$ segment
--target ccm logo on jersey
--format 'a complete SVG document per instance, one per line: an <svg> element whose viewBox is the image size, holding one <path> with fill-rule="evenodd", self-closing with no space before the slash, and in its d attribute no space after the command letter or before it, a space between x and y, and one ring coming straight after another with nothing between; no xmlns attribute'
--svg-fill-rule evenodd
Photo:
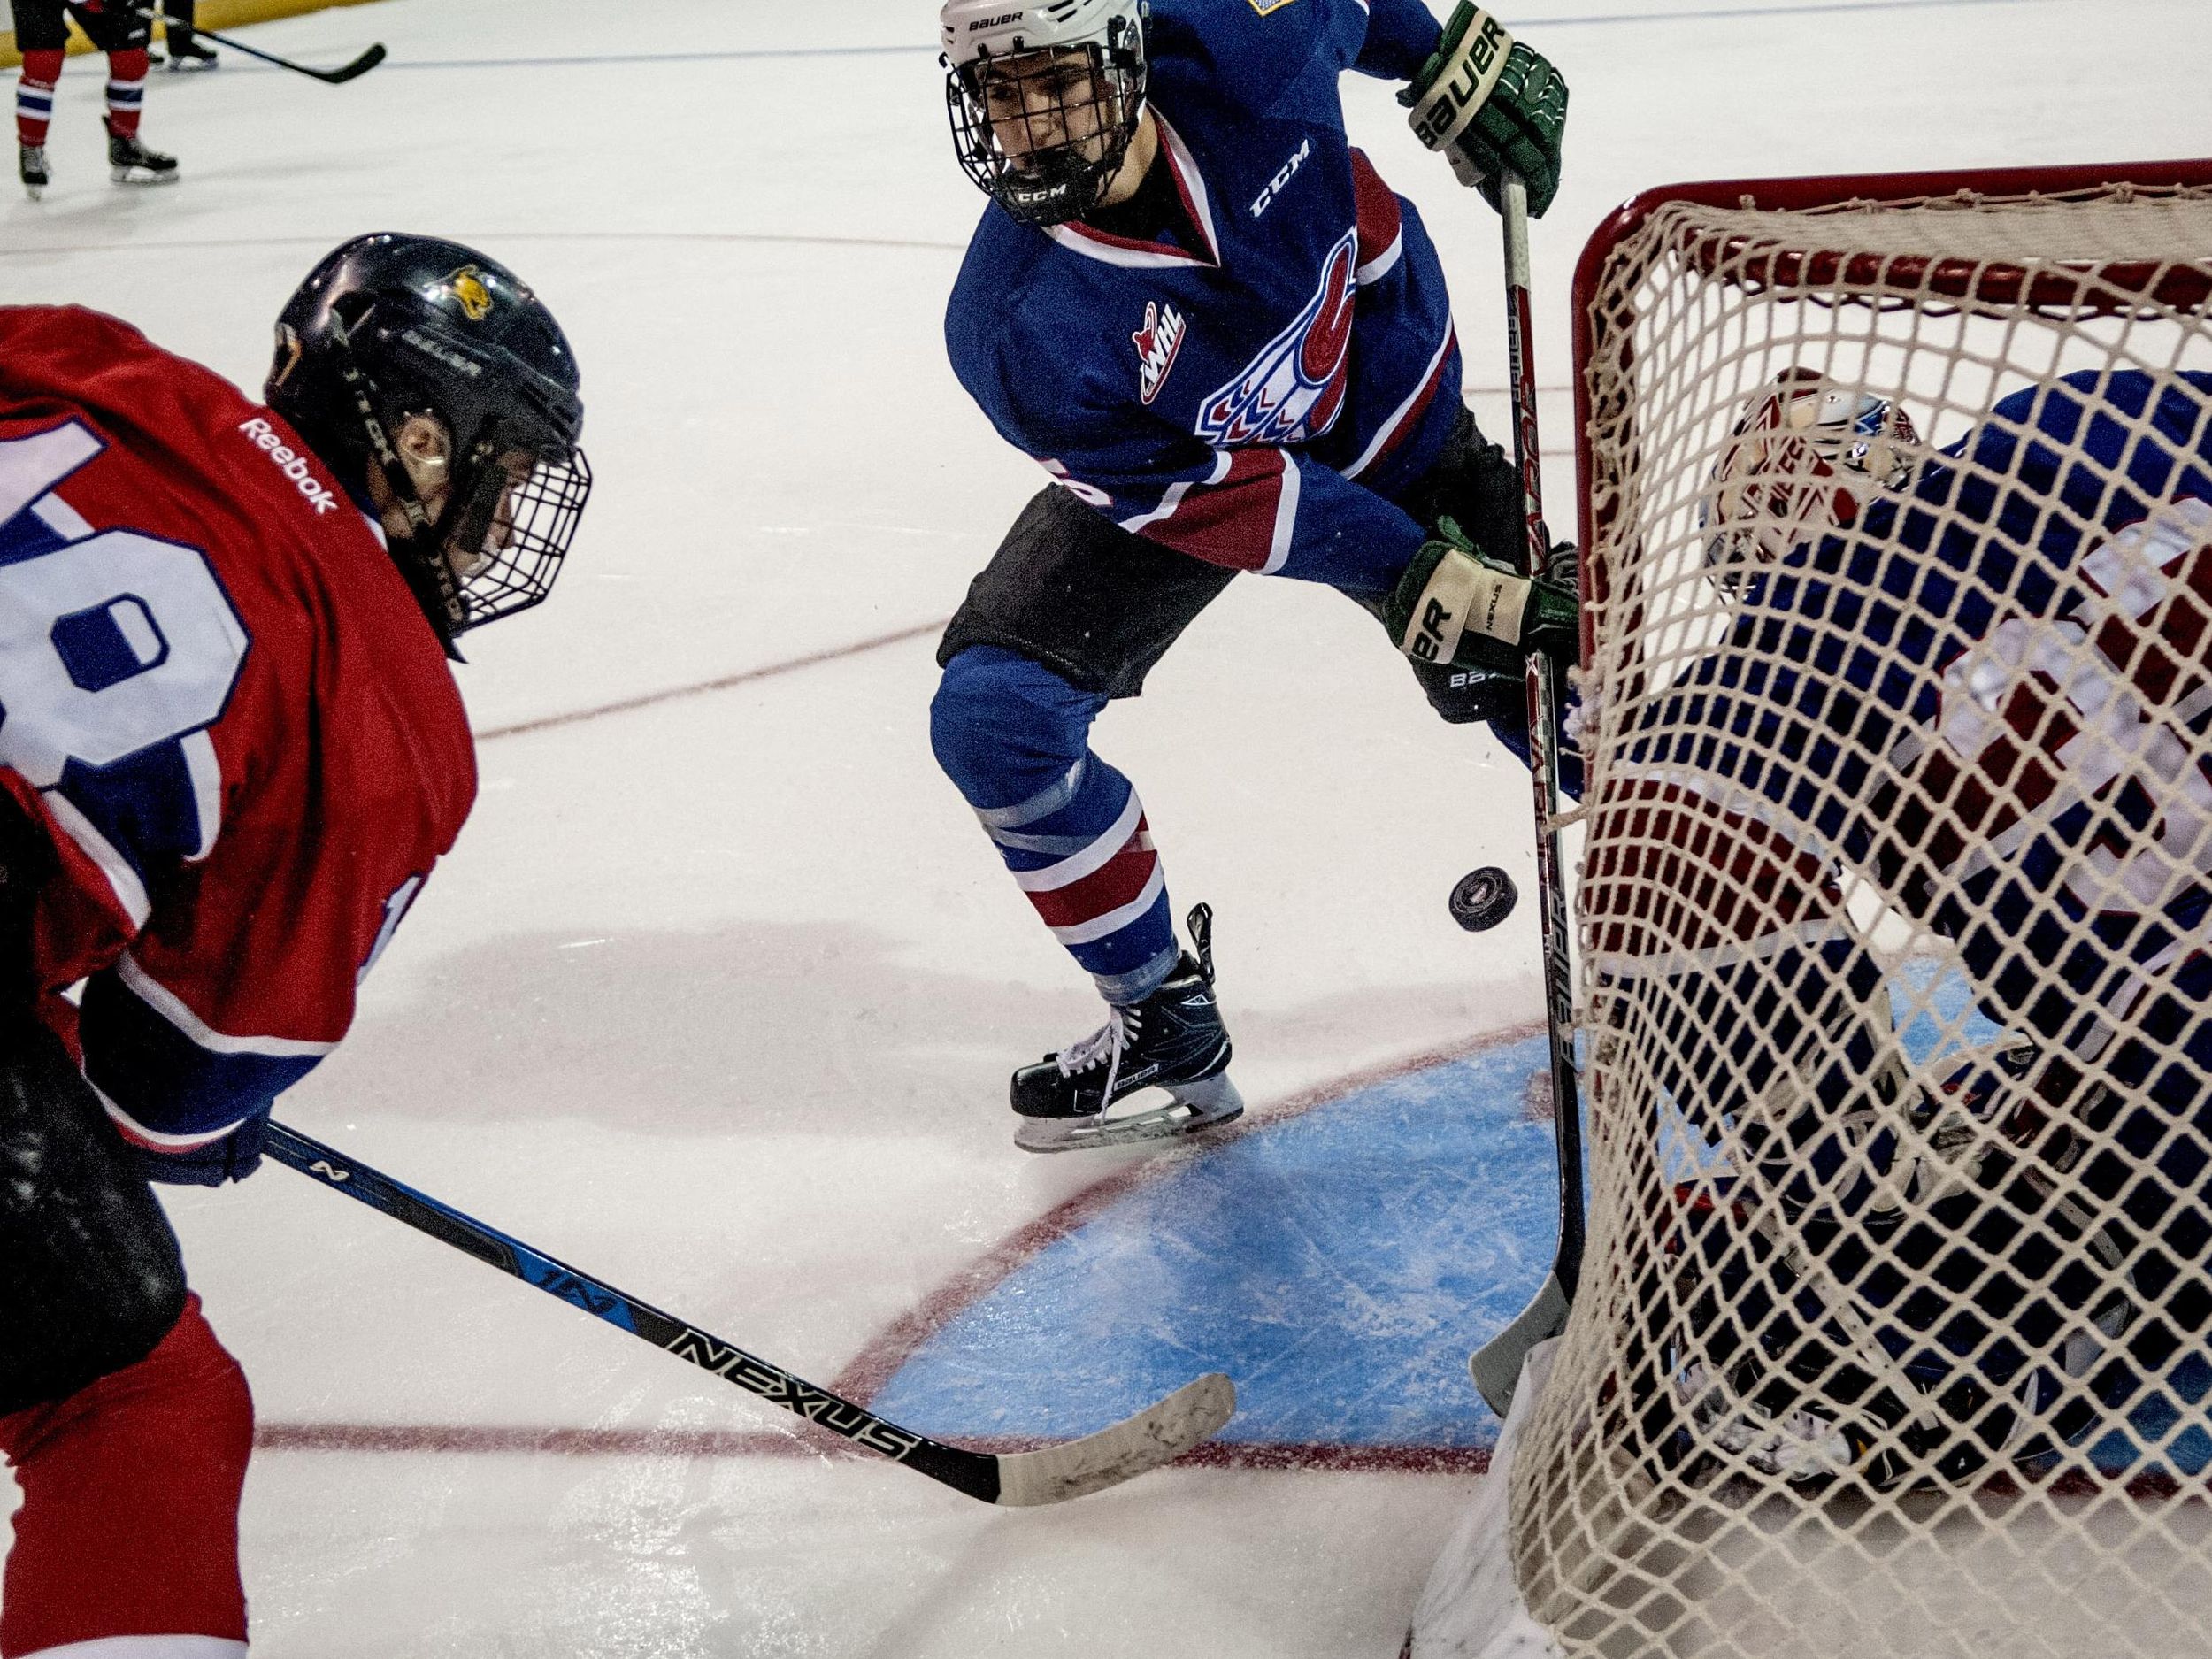
<svg viewBox="0 0 2212 1659"><path fill-rule="evenodd" d="M1250 213L1256 219L1263 215L1271 203L1284 189L1310 154L1310 138L1302 142L1300 149L1293 154L1251 204Z"/></svg>
<svg viewBox="0 0 2212 1659"><path fill-rule="evenodd" d="M1140 359L1141 394L1143 403L1150 404L1173 366L1186 332L1186 319L1171 306L1163 306L1148 300L1143 326L1131 335Z"/></svg>
<svg viewBox="0 0 2212 1659"><path fill-rule="evenodd" d="M338 508L338 498L314 479L307 461L287 445L265 419L256 416L241 424L237 430L252 440L294 484L319 516Z"/></svg>
<svg viewBox="0 0 2212 1659"><path fill-rule="evenodd" d="M1328 431L1340 411L1347 390L1348 349L1354 316L1356 230L1348 230L1325 258L1320 285L1293 323L1267 345L1239 375L1217 389L1202 405L1194 429L1198 437L1216 445L1282 445L1311 440Z"/></svg>

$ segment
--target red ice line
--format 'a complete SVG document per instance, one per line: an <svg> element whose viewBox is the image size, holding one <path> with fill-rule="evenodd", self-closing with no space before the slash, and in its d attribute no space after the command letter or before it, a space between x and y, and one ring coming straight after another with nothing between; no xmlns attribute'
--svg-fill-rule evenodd
<svg viewBox="0 0 2212 1659"><path fill-rule="evenodd" d="M1299 1092L1195 1144L1132 1164L1070 1198L1016 1232L939 1286L867 1345L830 1386L830 1391L864 1405L944 1326L1049 1246L1074 1233L1120 1199L1219 1146L1371 1087L1540 1033L1540 1024L1512 1026L1377 1065ZM365 1453L530 1454L580 1456L872 1456L838 1436L801 1423L783 1430L589 1429L480 1425L274 1423L258 1425L254 1443L263 1450ZM1226 1469L1470 1474L1486 1471L1490 1453L1481 1448L1210 1441L1186 1455L1179 1463ZM962 1438L961 1445L993 1453L1030 1449L1040 1440Z"/></svg>

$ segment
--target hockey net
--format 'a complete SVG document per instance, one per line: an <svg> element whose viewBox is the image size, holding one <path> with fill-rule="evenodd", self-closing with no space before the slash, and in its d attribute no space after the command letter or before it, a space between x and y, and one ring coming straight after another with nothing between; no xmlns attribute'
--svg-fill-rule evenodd
<svg viewBox="0 0 2212 1659"><path fill-rule="evenodd" d="M1577 903L1590 1240L1568 1329L1516 1403L1492 1540L1463 1537L1430 1584L1413 1653L1639 1656L2200 1655L2212 1651L2212 162L2135 167L1699 185L1640 196L1594 238L1577 276L1577 393L1588 618L1578 726L1589 778ZM1515 1620L1468 1609L1517 1591Z"/></svg>

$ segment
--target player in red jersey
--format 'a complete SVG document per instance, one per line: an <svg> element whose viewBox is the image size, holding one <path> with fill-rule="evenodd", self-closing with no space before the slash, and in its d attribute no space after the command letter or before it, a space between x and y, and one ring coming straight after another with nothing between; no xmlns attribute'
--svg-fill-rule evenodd
<svg viewBox="0 0 2212 1659"><path fill-rule="evenodd" d="M209 1659L245 1651L235 1520L252 1426L245 1379L204 1319L149 1179L215 1185L251 1172L273 1098L336 1045L352 1018L355 987L466 818L476 784L471 732L446 658L459 634L545 598L587 498L577 369L547 309L503 266L455 243L384 234L347 242L318 265L282 311L265 407L115 319L74 308L0 308L0 1444L24 1492L0 1598L0 1658L96 1650L103 1659Z"/></svg>
<svg viewBox="0 0 2212 1659"><path fill-rule="evenodd" d="M22 58L16 102L19 178L30 197L39 199L50 179L45 147L56 90L67 47L66 17L73 16L96 47L109 57L105 124L111 177L118 183L171 183L179 176L174 157L149 150L137 136L150 57L150 18L136 10L134 0L10 0L17 48Z"/></svg>

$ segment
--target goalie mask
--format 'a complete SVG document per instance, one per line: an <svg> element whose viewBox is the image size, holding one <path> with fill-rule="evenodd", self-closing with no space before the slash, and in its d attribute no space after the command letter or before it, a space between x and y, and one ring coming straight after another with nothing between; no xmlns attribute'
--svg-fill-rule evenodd
<svg viewBox="0 0 2212 1659"><path fill-rule="evenodd" d="M372 497L371 473L380 478L411 528L388 540L392 556L449 652L458 634L543 601L580 522L591 473L576 443L583 416L576 364L565 337L546 307L507 268L459 243L385 232L356 238L326 255L294 295L278 319L276 353L264 394L357 497ZM401 454L411 421L419 434L434 415L445 440L435 455ZM442 495L419 480L444 476Z"/></svg>
<svg viewBox="0 0 2212 1659"><path fill-rule="evenodd" d="M957 155L970 178L1014 219L1045 227L1078 217L1095 206L1123 163L1143 113L1146 79L1141 0L1043 0L1025 5L999 0L947 0L940 14L949 112Z"/></svg>
<svg viewBox="0 0 2212 1659"><path fill-rule="evenodd" d="M1793 367L1747 403L1699 504L1699 526L1707 533L1705 560L1724 588L1734 588L1752 567L1778 562L1794 549L1853 524L1878 489L1900 489L1910 480L1919 440L1909 416L1890 400L1835 386L1813 370Z"/></svg>

